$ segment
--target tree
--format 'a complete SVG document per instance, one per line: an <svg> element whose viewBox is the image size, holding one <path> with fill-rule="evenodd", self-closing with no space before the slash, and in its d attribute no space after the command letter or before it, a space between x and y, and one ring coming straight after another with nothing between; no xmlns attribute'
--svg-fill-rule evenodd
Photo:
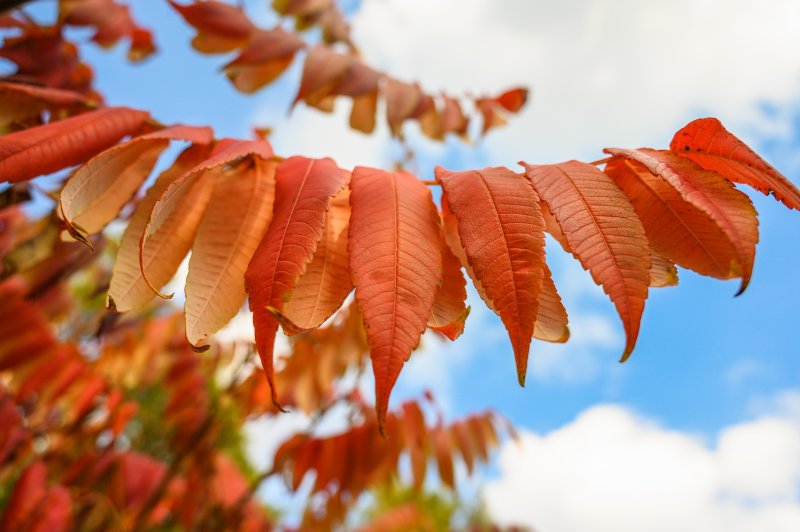
<svg viewBox="0 0 800 532"><path fill-rule="evenodd" d="M602 160L463 171L437 168L434 180L422 181L404 169L339 168L334 160L275 156L263 130L253 140L217 139L208 126L162 124L143 110L105 106L91 85L92 75L62 31L67 26L89 26L101 47L127 40L132 61L155 52L152 36L115 0L61 0L55 26L40 25L21 12L3 15L0 26L9 32L0 52L17 70L1 82L0 178L13 184L3 192L4 311L10 324L30 322L23 339L3 346L0 368L10 375L3 396L7 489L6 526L75 522L109 526L116 520L131 528L208 523L261 527L271 522L252 501L252 493L264 477L283 472L296 492L308 470L316 473L304 524L318 526L344 522L362 492L391 488L401 456L409 456L413 489L422 491L428 462L435 459L441 482L454 488L452 457L456 449L468 469L488 458L504 420L491 412L448 424L436 416L432 398L389 409L390 390L427 327L455 341L468 318L465 271L486 305L499 315L510 336L519 384L524 385L531 339L565 343L569 336L567 316L545 260L545 232L580 262L615 305L627 336L622 362L632 354L649 289L678 284L676 265L719 279L739 278L744 292L752 272L759 227L752 203L733 183L746 184L800 210L800 190L713 118L697 119L677 132L667 150L607 148ZM434 141L453 133L467 139L473 114L481 119L480 136L488 133L525 105L528 91L515 87L495 97L432 96L417 84L399 80L364 63L335 2L275 1L274 9L294 22L296 30L258 28L239 6L216 1L170 2L176 13L198 31L191 44L203 54L236 54L223 70L238 91L253 92L275 80L305 50L303 74L295 100L328 112L336 99L352 99L350 127L368 134L374 130L379 100L384 102L389 130L401 140L410 121ZM339 402L349 405L356 423L336 436L296 435L278 450L271 470L255 475L241 457L239 426L246 416L293 407L321 416ZM238 312L247 297L253 316L257 350L266 379L234 350L214 345L212 336ZM50 215L41 221L26 220L19 206L32 179L71 168ZM170 279L191 250L183 325L150 302ZM375 417L358 393L337 389L332 382L353 367L362 368L368 352L375 377ZM189 144L139 199L136 195L172 141ZM122 215L130 218L115 254L102 252L105 226ZM278 328L293 337L292 353L276 371L272 353ZM397 506L404 519L419 519L421 499ZM300 32L314 26L321 41L309 47ZM104 512L93 500L102 489L112 490ZM215 376L223 366L235 375L223 386ZM80 288L77 305L64 302L65 295ZM62 323L66 333L55 336L47 323ZM76 271L83 277L80 287L65 282ZM441 187L441 205L434 203L430 187ZM135 366L124 361L128 350L135 352ZM35 438L47 435L44 451ZM354 289L355 305L344 303Z"/></svg>

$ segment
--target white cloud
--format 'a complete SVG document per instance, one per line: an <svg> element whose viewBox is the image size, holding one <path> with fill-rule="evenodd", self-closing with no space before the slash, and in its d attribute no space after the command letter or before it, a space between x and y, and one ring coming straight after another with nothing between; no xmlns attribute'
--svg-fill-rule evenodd
<svg viewBox="0 0 800 532"><path fill-rule="evenodd" d="M644 144L666 145L672 132L698 113L712 113L737 127L777 133L788 131L788 123L780 112L770 120L758 109L763 102L779 106L796 103L800 81L800 4L793 0L776 0L765 4L743 0L682 0L667 2L656 0L576 0L561 2L518 0L366 0L353 21L356 42L361 46L367 61L405 79L420 79L431 92L443 88L455 92L490 93L518 83L533 88L533 103L509 127L490 135L485 145L500 163L513 164L522 157L541 163L570 158L601 157L600 150L607 145L638 146Z"/></svg>
<svg viewBox="0 0 800 532"><path fill-rule="evenodd" d="M545 435L524 431L519 442L507 441L499 452L500 477L487 484L486 497L491 515L502 523L528 524L543 532L580 531L592 532L631 530L652 532L682 530L688 531L725 532L760 530L781 531L800 530L800 421L776 416L766 416L724 428L713 446L693 435L665 428L620 406L602 405L589 408L569 424Z"/></svg>

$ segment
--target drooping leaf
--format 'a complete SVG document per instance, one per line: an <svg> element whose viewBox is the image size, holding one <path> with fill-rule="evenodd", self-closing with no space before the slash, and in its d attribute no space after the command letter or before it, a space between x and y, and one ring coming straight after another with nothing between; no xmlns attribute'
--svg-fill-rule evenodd
<svg viewBox="0 0 800 532"><path fill-rule="evenodd" d="M13 83L0 81L0 131L13 122L38 116L44 110L56 111L64 109L79 109L88 104L88 99L80 93L58 89L42 87L20 83Z"/></svg>
<svg viewBox="0 0 800 532"><path fill-rule="evenodd" d="M758 225L757 214L749 198L743 193L735 189L732 183L716 172L705 170L692 161L670 152L642 148L637 150L615 149L604 150L606 153L638 161L651 173L663 179L678 191L684 199L711 217L734 246L738 256L738 265L734 265L734 274L743 278L737 296L744 291L749 283L752 272L755 252L755 246L758 241Z"/></svg>
<svg viewBox="0 0 800 532"><path fill-rule="evenodd" d="M444 335L452 341L456 340L462 333L470 310L465 304L466 298L466 281L462 272L460 260L452 252L442 236L441 241L443 281L437 292L428 322L428 327Z"/></svg>
<svg viewBox="0 0 800 532"><path fill-rule="evenodd" d="M650 287L655 288L674 286L678 284L678 273L674 263L657 252L653 252L651 259L650 280Z"/></svg>
<svg viewBox="0 0 800 532"><path fill-rule="evenodd" d="M389 172L357 166L352 175L350 203L352 211L349 232L350 267L356 291L355 298L363 314L375 378L377 415L382 431L388 406L389 396L403 365L419 342L420 336L424 332L442 276L442 264L439 240L439 218L428 188L408 172Z"/></svg>
<svg viewBox="0 0 800 532"><path fill-rule="evenodd" d="M397 137L402 138L402 128L403 122L413 116L423 96L421 89L418 84L411 84L387 76L385 90L387 121L392 134Z"/></svg>
<svg viewBox="0 0 800 532"><path fill-rule="evenodd" d="M288 301L284 304L282 312L276 314L286 334L294 334L310 329L317 328L339 308L353 288L349 268L348 245L348 228L350 215L349 188L343 188L332 198L325 220L324 228L312 260L299 280Z"/></svg>
<svg viewBox="0 0 800 532"><path fill-rule="evenodd" d="M571 161L552 165L524 165L529 179L555 219L572 253L591 274L595 282L601 286L614 304L622 320L627 338L622 360L626 360L633 350L638 336L640 322L648 292L651 255L645 232L631 203L611 178L595 167L578 161Z"/></svg>
<svg viewBox="0 0 800 532"><path fill-rule="evenodd" d="M303 74L298 92L294 100L294 104L301 101L324 111L330 111L332 107L332 95L337 85L348 70L353 60L351 56L337 53L324 46L318 45L309 50L304 65Z"/></svg>
<svg viewBox="0 0 800 532"><path fill-rule="evenodd" d="M272 222L252 258L244 278L254 325L258 351L270 386L273 403L279 407L274 383L273 348L278 322L270 307L282 313L284 304L291 296L300 278L313 258L324 229L325 219L331 199L347 182L348 173L338 168L331 159L314 160L302 157L292 157L281 163L277 170L275 199Z"/></svg>
<svg viewBox="0 0 800 532"><path fill-rule="evenodd" d="M800 190L778 171L753 151L743 142L731 133L716 118L701 118L693 121L677 132L670 143L670 150L693 161L706 170L714 171L735 182L748 185L767 195L772 194L790 208L800 210Z"/></svg>
<svg viewBox="0 0 800 532"><path fill-rule="evenodd" d="M253 34L247 47L234 59L224 67L225 73L237 89L246 93L252 93L273 81L291 64L297 51L304 47L304 42L294 34L288 32L279 25L270 30L256 30Z"/></svg>
<svg viewBox="0 0 800 532"><path fill-rule="evenodd" d="M104 151L90 160L67 180L61 193L59 201L60 210L66 223L85 234L93 234L98 232L109 222L116 218L120 210L131 198L149 175L159 156L168 145L170 140L183 140L198 144L208 144L212 139L213 131L206 127L175 126L143 135Z"/></svg>
<svg viewBox="0 0 800 532"><path fill-rule="evenodd" d="M542 273L542 283L537 316L534 325L533 337L540 340L558 343L564 343L569 339L570 333L568 325L568 316L554 282L552 278L552 273L545 263Z"/></svg>
<svg viewBox="0 0 800 532"><path fill-rule="evenodd" d="M446 428L442 427L434 428L431 434L436 460L438 468L439 476L446 487L455 488L453 464L453 444L450 433Z"/></svg>
<svg viewBox="0 0 800 532"><path fill-rule="evenodd" d="M507 329L514 351L519 385L524 385L530 343L538 310L543 277L544 259L544 225L537 195L525 178L505 168L500 167L474 171L452 172L437 166L435 175L443 190L443 201L457 221L457 229L468 264Z"/></svg>
<svg viewBox="0 0 800 532"><path fill-rule="evenodd" d="M466 135L469 124L469 121L463 112L460 103L454 98L444 95L443 97L442 128L444 133L452 132L457 134L462 137Z"/></svg>
<svg viewBox="0 0 800 532"><path fill-rule="evenodd" d="M107 300L108 307L123 313L138 308L152 299L154 294L142 275L139 256L139 243L153 206L172 183L208 158L210 154L210 148L202 145L195 145L185 150L170 168L161 174L140 202L123 235L114 265ZM213 187L213 183L195 187L182 199L182 203L162 226L162 231L149 238L143 262L147 277L154 285L161 286L170 280L191 247L193 236Z"/></svg>
<svg viewBox="0 0 800 532"><path fill-rule="evenodd" d="M148 113L123 107L112 107L101 109L32 128L8 134L0 137L0 181L17 182L23 181L79 164L111 146L124 137L137 131L148 117Z"/></svg>
<svg viewBox="0 0 800 532"><path fill-rule="evenodd" d="M274 194L276 163L255 157L242 163L218 177L209 205L197 230L193 245L186 284L186 335L190 343L196 346L227 323L240 309L245 299L244 275L251 257L262 238L271 220Z"/></svg>
<svg viewBox="0 0 800 532"><path fill-rule="evenodd" d="M528 95L528 90L524 88L515 88L506 91L495 97L479 98L474 102L483 119L482 134L485 135L490 130L495 127L503 126L507 123L506 114L519 112L526 102Z"/></svg>
<svg viewBox="0 0 800 532"><path fill-rule="evenodd" d="M183 17L186 22L199 31L192 41L193 48L203 53L223 53L232 51L246 44L255 29L253 25L241 8L230 4L214 0L203 0L184 5L178 3L173 0L169 0L170 5Z"/></svg>
<svg viewBox="0 0 800 532"><path fill-rule="evenodd" d="M727 280L736 275L738 259L736 248L710 215L685 199L674 187L660 177L652 174L638 162L620 157L612 159L606 166L605 171L620 186L632 203L643 226L654 251L670 261L701 274Z"/></svg>

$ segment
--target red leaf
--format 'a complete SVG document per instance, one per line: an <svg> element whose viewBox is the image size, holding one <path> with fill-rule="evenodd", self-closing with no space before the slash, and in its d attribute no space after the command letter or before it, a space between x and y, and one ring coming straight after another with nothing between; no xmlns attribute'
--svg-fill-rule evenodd
<svg viewBox="0 0 800 532"><path fill-rule="evenodd" d="M542 284L544 263L544 226L538 198L528 180L506 168L499 167L473 171L451 172L437 166L436 179L443 187L443 202L456 218L460 242L465 252L468 264L506 327L514 350L519 385L524 385L530 344L537 315Z"/></svg>
<svg viewBox="0 0 800 532"><path fill-rule="evenodd" d="M273 348L279 323L269 307L281 312L284 302L288 299L313 257L324 228L325 218L331 199L347 182L348 173L338 168L331 159L314 160L302 157L292 157L281 163L277 170L275 196L272 221L262 241L254 254L245 274L245 284L253 317L257 346L271 390L273 403L279 407L274 381Z"/></svg>
<svg viewBox="0 0 800 532"><path fill-rule="evenodd" d="M0 137L0 180L12 182L24 181L40 175L48 174L83 162L114 144L124 137L137 131L147 118L149 113L122 107L111 107L83 114L55 122L13 133Z"/></svg>
<svg viewBox="0 0 800 532"><path fill-rule="evenodd" d="M296 52L304 46L304 42L294 34L288 32L279 25L270 31L258 30L254 33L247 47L233 60L224 67L227 76L240 92L251 93L270 83L286 69L294 58Z"/></svg>
<svg viewBox="0 0 800 532"><path fill-rule="evenodd" d="M452 253L443 236L441 240L443 281L437 292L428 322L428 327L443 334L453 342L463 333L465 322L471 310L465 305L466 297L466 281L462 272L460 260Z"/></svg>
<svg viewBox="0 0 800 532"><path fill-rule="evenodd" d="M616 307L625 328L627 339L622 361L626 360L635 346L649 284L650 254L649 245L644 230L629 200L611 178L595 167L578 161L569 162L553 165L524 165L534 187L555 218L572 253L591 274L595 282L601 285Z"/></svg>
<svg viewBox="0 0 800 532"><path fill-rule="evenodd" d="M635 160L645 166L652 174L662 178L679 192L684 199L711 217L725 234L736 249L739 260L739 267L742 280L737 296L744 291L749 283L752 272L756 244L758 240L758 227L757 214L749 198L743 193L735 189L732 183L716 172L705 170L692 161L670 152L642 148L637 150L615 149L605 149L606 153Z"/></svg>
<svg viewBox="0 0 800 532"><path fill-rule="evenodd" d="M670 144L670 150L693 161L705 169L715 171L734 182L748 185L767 195L771 193L788 207L800 210L800 190L778 171L754 152L744 143L730 132L715 118L696 119L676 133Z"/></svg>
<svg viewBox="0 0 800 532"><path fill-rule="evenodd" d="M381 170L357 167L352 174L350 204L352 209L349 233L350 266L356 291L355 298L363 314L375 377L377 415L382 432L391 391L404 363L418 344L427 322L442 275L438 214L426 185L407 172L389 173Z"/></svg>
<svg viewBox="0 0 800 532"><path fill-rule="evenodd" d="M605 171L622 189L634 206L655 252L659 253L674 263L702 274L722 279L728 279L736 275L732 268L738 261L737 251L729 239L708 214L683 198L679 192L663 179L652 174L638 162L622 158L614 158L605 166Z"/></svg>
<svg viewBox="0 0 800 532"><path fill-rule="evenodd" d="M196 28L198 33L191 43L198 51L206 53L221 53L231 51L245 44L250 37L255 28L242 9L232 5L214 0L205 0L186 5L177 4L174 0L169 0L170 5L183 17L186 22Z"/></svg>

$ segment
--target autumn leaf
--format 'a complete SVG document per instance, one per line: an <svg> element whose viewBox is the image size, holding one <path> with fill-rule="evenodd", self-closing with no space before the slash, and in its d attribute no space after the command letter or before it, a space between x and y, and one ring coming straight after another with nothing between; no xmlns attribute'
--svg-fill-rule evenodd
<svg viewBox="0 0 800 532"><path fill-rule="evenodd" d="M332 111L332 102L334 89L348 70L353 60L350 56L337 53L324 46L318 45L310 49L306 57L303 69L303 74L298 92L294 100L293 105L300 101L324 111Z"/></svg>
<svg viewBox="0 0 800 532"><path fill-rule="evenodd" d="M192 41L192 46L197 50L203 53L220 53L229 52L246 44L255 28L241 8L226 3L214 0L205 0L183 5L172 0L168 0L171 6L183 17L186 22L199 31Z"/></svg>
<svg viewBox="0 0 800 532"><path fill-rule="evenodd" d="M389 172L357 166L352 175L350 203L352 209L349 232L350 269L356 290L355 298L363 314L375 377L376 407L380 427L383 431L390 393L404 363L418 343L426 327L442 275L438 214L427 187L408 172Z"/></svg>
<svg viewBox="0 0 800 532"><path fill-rule="evenodd" d="M123 235L114 265L106 305L120 313L139 308L155 296L143 277L139 259L139 242L154 204L174 181L207 159L210 154L210 146L196 145L186 149L167 170L163 172L149 189L132 216ZM170 280L191 246L193 231L204 208L195 208L205 203L210 187L198 187L185 197L184 202L162 226L162 231L149 239L143 262L147 277L152 283L161 286Z"/></svg>
<svg viewBox="0 0 800 532"><path fill-rule="evenodd" d="M97 233L109 222L114 219L122 208L131 198L149 175L159 156L168 145L170 140L181 140L199 144L207 144L211 142L213 135L212 129L205 127L174 126L140 136L111 148L94 157L72 175L65 183L60 196L59 205L60 211L67 225L85 235Z"/></svg>
<svg viewBox="0 0 800 532"><path fill-rule="evenodd" d="M692 161L670 152L642 148L637 150L631 150L610 148L603 151L609 154L634 160L642 164L650 173L663 179L678 191L684 199L711 217L735 248L738 256L738 264L734 264L734 276L741 276L742 280L737 295L741 294L749 283L752 272L756 244L758 240L758 225L757 214L749 198L743 193L735 189L732 183L716 172L705 170Z"/></svg>
<svg viewBox="0 0 800 532"><path fill-rule="evenodd" d="M716 118L701 118L693 121L677 132L670 143L670 150L693 161L706 170L714 171L734 182L748 185L767 195L772 194L789 208L800 210L800 190L778 171L754 152L747 145L732 134Z"/></svg>
<svg viewBox="0 0 800 532"><path fill-rule="evenodd" d="M393 135L400 138L403 136L402 131L403 122L413 116L424 95L418 84L412 84L389 77L387 77L385 87L386 110L387 122Z"/></svg>
<svg viewBox="0 0 800 532"><path fill-rule="evenodd" d="M249 43L236 58L223 67L226 74L237 89L246 93L252 93L270 83L284 72L294 59L296 52L304 47L304 42L293 34L288 32L279 25L270 30L257 30L253 33Z"/></svg>
<svg viewBox="0 0 800 532"><path fill-rule="evenodd" d="M245 284L253 317L258 351L270 386L273 403L280 408L274 383L273 348L278 322L270 307L280 312L313 258L324 229L325 218L331 199L347 182L348 173L338 168L331 159L314 160L302 157L292 157L281 163L277 170L275 198L272 221L269 228L254 254L245 274Z"/></svg>
<svg viewBox="0 0 800 532"><path fill-rule="evenodd" d="M568 325L568 316L553 280L551 271L545 263L542 272L542 283L537 316L534 325L533 337L540 340L557 343L564 343L569 339L570 333Z"/></svg>
<svg viewBox="0 0 800 532"><path fill-rule="evenodd" d="M552 214L572 253L591 274L595 282L601 286L614 304L622 320L627 339L621 361L626 360L634 349L650 281L649 274L651 257L645 232L630 202L613 180L594 166L576 161L569 162L551 165L530 165L522 163L533 186Z"/></svg>
<svg viewBox="0 0 800 532"><path fill-rule="evenodd" d="M135 133L142 125L149 115L145 112L122 107L111 107L97 110L43 125L12 133L0 137L0 180L15 183L53 172L82 163L93 156L111 146L127 135Z"/></svg>
<svg viewBox="0 0 800 532"><path fill-rule="evenodd" d="M173 220L176 212L193 223L182 225L184 231L180 236L181 245L191 245L198 225L208 203L217 177L225 171L225 166L245 157L252 155L267 159L272 158L272 148L265 140L247 141L234 141L225 139L217 144L209 157L170 183L159 199L153 205L139 241L139 262L143 277L154 293L164 298L171 298L171 295L162 295L146 273L147 241L157 235L163 226ZM189 202L186 198L199 194Z"/></svg>
<svg viewBox="0 0 800 532"><path fill-rule="evenodd" d="M41 87L19 83L0 81L0 128L4 128L10 124L20 120L36 117L44 110L56 111L80 109L88 105L89 101L84 95L76 92L52 88Z"/></svg>
<svg viewBox="0 0 800 532"><path fill-rule="evenodd" d="M544 264L544 224L536 193L525 178L502 167L473 171L451 172L437 166L435 175L443 190L443 203L447 204L446 212L452 212L457 222L457 229L467 262L494 310L498 313L508 332L515 355L517 375L520 385L524 385L530 343L538 310Z"/></svg>
<svg viewBox="0 0 800 532"><path fill-rule="evenodd" d="M738 257L736 248L710 215L685 199L675 188L660 177L653 175L641 164L633 160L617 157L607 163L605 171L622 189L631 201L642 224L655 253L662 255L665 259L704 275L722 279L727 279L736 276Z"/></svg>
<svg viewBox="0 0 800 532"><path fill-rule="evenodd" d="M482 134L485 135L493 128L507 124L506 115L510 113L516 113L520 111L527 101L528 94L528 90L524 88L515 88L506 91L495 97L480 98L475 101L475 106L483 117Z"/></svg>
<svg viewBox="0 0 800 532"><path fill-rule="evenodd" d="M245 299L244 275L251 257L262 239L271 219L277 163L254 157L225 172L217 178L211 198L194 239L186 284L186 335L190 343L196 347L210 335L220 329L239 311Z"/></svg>
<svg viewBox="0 0 800 532"><path fill-rule="evenodd" d="M460 259L455 256L446 243L444 235L440 239L442 258L443 281L437 292L428 322L428 327L442 334L454 342L463 332L466 320L471 309L465 305L466 297L466 281L462 272Z"/></svg>
<svg viewBox="0 0 800 532"><path fill-rule="evenodd" d="M650 282L650 287L659 288L677 285L679 280L677 270L673 262L658 253L654 252L651 257Z"/></svg>
<svg viewBox="0 0 800 532"><path fill-rule="evenodd" d="M348 230L350 214L349 189L344 187L331 200L329 209L325 216L324 228L312 260L299 280L289 299L285 303L281 312L275 312L284 331L288 334L294 334L321 326L342 304L353 288L350 276L348 250Z"/></svg>

